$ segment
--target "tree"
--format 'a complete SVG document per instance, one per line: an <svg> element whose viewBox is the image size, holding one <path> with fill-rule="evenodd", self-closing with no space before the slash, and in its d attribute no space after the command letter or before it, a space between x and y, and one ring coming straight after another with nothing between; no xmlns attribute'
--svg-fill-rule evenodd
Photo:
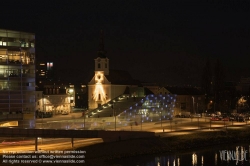
<svg viewBox="0 0 250 166"><path fill-rule="evenodd" d="M201 87L203 91L205 94L205 98L204 105L207 106L210 102L212 95L212 75L211 68L210 59L208 58L202 72L201 83ZM211 109L207 107L206 109Z"/></svg>
<svg viewBox="0 0 250 166"><path fill-rule="evenodd" d="M201 86L206 95L209 96L211 95L211 91L212 75L210 61L211 60L207 59L205 66L203 69L201 84Z"/></svg>
<svg viewBox="0 0 250 166"><path fill-rule="evenodd" d="M223 66L220 60L218 58L215 64L214 73L214 82L213 86L214 96L214 103L215 101L214 109L217 110L221 110L220 107L221 109L220 105L221 107L222 102L224 99L224 88L225 76Z"/></svg>

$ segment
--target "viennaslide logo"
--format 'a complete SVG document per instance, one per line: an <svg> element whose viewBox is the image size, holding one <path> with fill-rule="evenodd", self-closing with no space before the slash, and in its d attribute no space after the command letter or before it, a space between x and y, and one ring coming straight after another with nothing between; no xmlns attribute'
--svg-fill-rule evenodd
<svg viewBox="0 0 250 166"><path fill-rule="evenodd" d="M247 150L242 146L236 146L236 149L234 150L221 150L219 151L220 155L220 159L223 161L234 161L236 162L236 166L239 162L248 161L250 156L249 155L249 151Z"/></svg>

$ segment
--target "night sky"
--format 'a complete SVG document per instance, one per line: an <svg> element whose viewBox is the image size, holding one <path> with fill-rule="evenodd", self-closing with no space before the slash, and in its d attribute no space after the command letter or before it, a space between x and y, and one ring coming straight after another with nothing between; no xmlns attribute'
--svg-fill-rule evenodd
<svg viewBox="0 0 250 166"><path fill-rule="evenodd" d="M211 61L212 66L217 58L222 61L226 76L226 81L238 81L241 76L249 76L250 48L250 0L244 0L133 0L68 0L48 1L44 0L30 1L26 0L20 1L8 1L1 2L1 15L0 28L32 32L36 34L36 60L53 61L55 68L62 80L76 82L85 82L89 75L94 73L94 60L97 56L97 51L99 48L100 34L100 30L104 30L104 47L107 52L107 56L110 60L110 68L129 71L133 78L146 82L157 82L169 85L194 85L199 86L202 69L208 57Z"/></svg>

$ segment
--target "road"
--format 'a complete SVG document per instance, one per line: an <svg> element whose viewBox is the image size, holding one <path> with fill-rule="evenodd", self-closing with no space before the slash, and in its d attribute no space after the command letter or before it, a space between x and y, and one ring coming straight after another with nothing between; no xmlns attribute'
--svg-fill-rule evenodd
<svg viewBox="0 0 250 166"><path fill-rule="evenodd" d="M32 138L27 139L26 137L25 141L22 139L12 139L8 138L10 139L6 139L0 143L0 153L3 153L3 151L34 151L35 149L35 145L34 147L35 141L35 139L30 139ZM46 138L41 138L39 139L38 140L38 149L41 150L67 150L72 149L71 139L67 138ZM94 144L101 143L104 141L100 138L94 138L90 139L74 139L74 148L88 146Z"/></svg>
<svg viewBox="0 0 250 166"><path fill-rule="evenodd" d="M222 130L226 129L230 127L235 127L250 126L250 121L245 122L217 121L210 121L210 118L206 118L176 118L172 120L163 121L155 122L142 122L144 123L137 122L117 121L116 126L114 121L104 123L103 118L96 122L94 121L90 123L96 124L99 129L108 130L112 130L135 131L146 131L155 132L156 135L167 136L185 134L192 132L201 131L207 131ZM17 138L16 140L8 138L0 138L0 153L4 151L34 150L35 139L31 139ZM71 139L62 138L60 139L48 139L42 138L38 140L38 149L47 150L61 150L72 149ZM78 147L82 147L94 144L103 142L103 140L99 138L94 138L92 139L74 139L74 148ZM46 123L51 122L55 122L59 124L63 122L67 123L67 125L72 126L76 124L71 114L62 117L66 118L62 120L61 117L55 117L52 119L46 119ZM74 114L79 121L80 114ZM36 122L41 123L41 119Z"/></svg>

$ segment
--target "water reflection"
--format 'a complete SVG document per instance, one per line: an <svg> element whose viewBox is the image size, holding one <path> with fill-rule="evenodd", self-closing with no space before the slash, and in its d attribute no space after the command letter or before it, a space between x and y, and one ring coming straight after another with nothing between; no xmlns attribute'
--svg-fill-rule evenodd
<svg viewBox="0 0 250 166"><path fill-rule="evenodd" d="M216 151L215 153L215 166L217 166L217 156L218 158Z"/></svg>
<svg viewBox="0 0 250 166"><path fill-rule="evenodd" d="M138 157L131 159L125 159L118 161L116 161L116 164L120 164L122 166L131 166L135 165L140 166L186 166L190 165L195 166L236 166L240 165L243 166L247 165L248 166L250 165L250 156L249 152L250 148L250 145L243 145L239 146L224 146L214 148L214 147L203 149L198 150L194 152L186 152L171 154L166 154L155 156L150 156Z"/></svg>
<svg viewBox="0 0 250 166"><path fill-rule="evenodd" d="M192 165L195 166L197 165L197 156L194 152L192 155Z"/></svg>

